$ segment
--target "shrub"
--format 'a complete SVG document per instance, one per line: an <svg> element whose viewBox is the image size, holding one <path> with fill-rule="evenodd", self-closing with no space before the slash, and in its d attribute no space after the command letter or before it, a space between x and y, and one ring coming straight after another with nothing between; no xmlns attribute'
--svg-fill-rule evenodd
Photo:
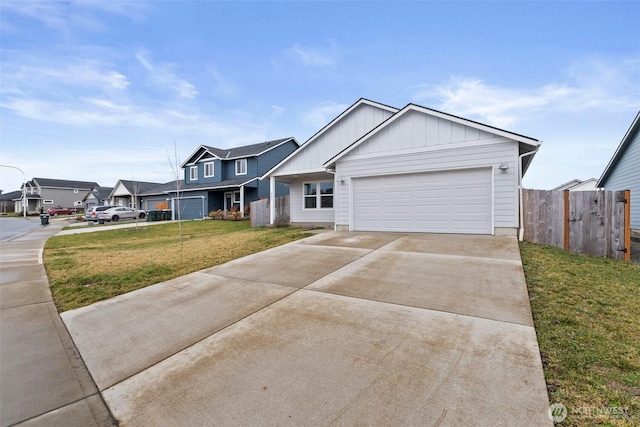
<svg viewBox="0 0 640 427"><path fill-rule="evenodd" d="M279 228L285 227L289 226L290 222L290 216L286 214L284 214L275 218L274 223L274 227Z"/></svg>

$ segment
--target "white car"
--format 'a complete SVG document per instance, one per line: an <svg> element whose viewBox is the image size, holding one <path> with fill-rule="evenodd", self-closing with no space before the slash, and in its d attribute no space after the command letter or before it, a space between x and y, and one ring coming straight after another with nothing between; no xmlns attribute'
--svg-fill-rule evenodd
<svg viewBox="0 0 640 427"><path fill-rule="evenodd" d="M102 212L98 215L98 219L106 221L112 221L116 222L122 219L137 219L135 218L144 219L146 216L146 212L142 210L139 210L127 207L113 207Z"/></svg>

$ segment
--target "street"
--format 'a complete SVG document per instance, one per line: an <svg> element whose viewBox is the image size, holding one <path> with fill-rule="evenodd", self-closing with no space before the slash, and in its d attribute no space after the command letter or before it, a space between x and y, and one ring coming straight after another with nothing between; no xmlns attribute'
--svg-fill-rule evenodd
<svg viewBox="0 0 640 427"><path fill-rule="evenodd" d="M0 242L6 241L16 237L36 228L41 226L40 217L34 217L26 219L14 217L0 217Z"/></svg>

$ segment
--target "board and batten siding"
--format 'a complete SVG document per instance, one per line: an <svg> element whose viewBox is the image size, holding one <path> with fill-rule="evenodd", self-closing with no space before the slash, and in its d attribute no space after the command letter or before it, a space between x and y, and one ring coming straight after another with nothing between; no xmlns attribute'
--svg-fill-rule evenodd
<svg viewBox="0 0 640 427"><path fill-rule="evenodd" d="M297 154L279 168L274 175L285 175L302 171L322 169L322 164L341 151L392 115L390 111L385 110L366 104L361 104L339 121L335 123L321 135L310 143L302 145Z"/></svg>
<svg viewBox="0 0 640 427"><path fill-rule="evenodd" d="M617 161L617 163L606 179L603 184L606 190L631 190L631 222L631 228L635 230L640 230L640 132L637 132L625 149Z"/></svg>
<svg viewBox="0 0 640 427"><path fill-rule="evenodd" d="M438 149L433 149L418 151L412 149L407 152L392 149L377 156L370 154L357 156L347 155L336 163L336 176L346 178L344 184L336 184L334 192L334 206L337 206L336 226L349 226L350 217L350 179L356 177L374 176L404 173L425 172L464 169L483 167L493 167L493 226L503 228L518 228L518 202L517 169L518 143L498 137L483 141L476 146L470 146L454 148L445 145ZM498 167L504 161L510 166L506 172L500 171Z"/></svg>

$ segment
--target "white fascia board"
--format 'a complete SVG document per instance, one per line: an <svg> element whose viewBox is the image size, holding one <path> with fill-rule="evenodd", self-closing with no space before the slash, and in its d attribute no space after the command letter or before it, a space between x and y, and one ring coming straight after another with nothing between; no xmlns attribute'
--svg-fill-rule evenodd
<svg viewBox="0 0 640 427"><path fill-rule="evenodd" d="M184 168L187 166L192 166L196 164L202 157L206 152L207 152L215 157L215 158L220 159L219 156L215 155L215 154L210 152L206 146L202 145L200 145L187 159L186 161L182 163L180 167ZM203 151L196 159L192 161L194 157L200 150L204 150Z"/></svg>
<svg viewBox="0 0 640 427"><path fill-rule="evenodd" d="M508 139L530 145L535 148L540 145L539 141L535 139L513 133L465 119L413 104L409 104L397 113L393 115L349 146L332 158L323 164L324 167L330 167L358 146L383 129L390 125L410 111L417 111L422 113L481 130L485 132L508 138Z"/></svg>
<svg viewBox="0 0 640 427"><path fill-rule="evenodd" d="M278 177L287 177L296 175L300 176L310 174L322 173L327 172L326 168L320 167L321 168L308 169L293 171L289 171L278 174L274 173L268 173L259 178L261 180L268 179L269 176Z"/></svg>
<svg viewBox="0 0 640 427"><path fill-rule="evenodd" d="M631 135L633 134L637 127L640 127L640 111L639 111L631 125L628 129L610 160L604 170L602 175L598 180L596 186L597 188L601 188L604 180L609 176L610 170L617 161L618 157L623 149L626 145L627 140L629 140ZM637 130L640 132L640 129Z"/></svg>
<svg viewBox="0 0 640 427"><path fill-rule="evenodd" d="M334 125L360 105L365 104L388 111L395 114L399 111L398 109L387 105L378 103L364 98L361 98L353 104L321 129L312 136L295 151L288 156L262 176L260 179L265 179L274 173L279 168L293 157L297 155L301 152L314 141L329 130Z"/></svg>

